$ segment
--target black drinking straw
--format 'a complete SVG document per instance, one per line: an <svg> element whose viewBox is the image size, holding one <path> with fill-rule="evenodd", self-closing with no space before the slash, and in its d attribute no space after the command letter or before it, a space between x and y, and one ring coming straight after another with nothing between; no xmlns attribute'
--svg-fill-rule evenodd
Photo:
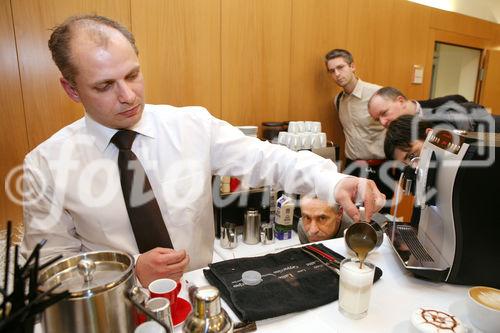
<svg viewBox="0 0 500 333"><path fill-rule="evenodd" d="M9 317L6 321L0 323L0 331L5 328L10 328L8 327L12 325L16 325L19 323L25 322L27 318L41 312L46 308L62 299L67 297L71 294L67 291L57 294L51 294L55 289L61 286L61 282L53 286L46 291L39 295L33 300L26 305L14 312ZM49 298L44 300L47 295Z"/></svg>
<svg viewBox="0 0 500 333"><path fill-rule="evenodd" d="M12 231L12 223L8 220L7 229L7 234L6 249L4 289L0 288L0 292L3 296L2 303L0 306L0 332L9 331L32 333L33 331L36 315L42 312L48 307L71 295L67 290L61 293L51 294L55 289L60 287L60 283L53 286L44 292L38 291L39 283L38 275L41 269L46 267L60 259L63 255L59 255L40 266L40 251L47 240L43 240L37 244L31 253L24 266L20 266L18 261L19 247L16 243L14 250L12 292L8 294L10 265L10 251ZM6 307L8 302L11 307ZM26 286L28 286L28 290L26 292Z"/></svg>
<svg viewBox="0 0 500 333"><path fill-rule="evenodd" d="M24 307L24 279L22 278L22 274L20 268L18 264L18 255L19 249L18 245L15 245L14 264L14 270L13 291L11 295L10 294L11 300L10 298L11 304L11 311L15 311L20 308Z"/></svg>
<svg viewBox="0 0 500 333"><path fill-rule="evenodd" d="M6 298L8 294L8 277L10 262L10 251L11 241L12 224L11 220L7 221L6 247L6 249L5 254L6 252L5 265L4 286L4 294L2 302L2 312L1 314L2 318L7 316L6 315Z"/></svg>
<svg viewBox="0 0 500 333"><path fill-rule="evenodd" d="M30 265L31 261L37 257L42 246L43 247L47 241L48 240L44 239L43 240L36 244L36 245L26 262L21 271L22 272L26 271Z"/></svg>

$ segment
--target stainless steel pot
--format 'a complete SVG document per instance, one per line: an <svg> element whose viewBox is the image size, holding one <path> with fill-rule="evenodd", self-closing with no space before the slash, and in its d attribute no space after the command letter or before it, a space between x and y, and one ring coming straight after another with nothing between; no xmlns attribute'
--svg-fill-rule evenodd
<svg viewBox="0 0 500 333"><path fill-rule="evenodd" d="M60 283L60 285L55 291L69 290L70 297L47 308L43 314L42 323L44 328L44 332L59 333L73 332L78 333L133 332L138 323L136 323L135 309L131 302L127 299L126 294L135 286L134 262L133 257L123 252L100 251L80 254L60 261L50 266L41 272L39 278L43 290L47 290Z"/></svg>

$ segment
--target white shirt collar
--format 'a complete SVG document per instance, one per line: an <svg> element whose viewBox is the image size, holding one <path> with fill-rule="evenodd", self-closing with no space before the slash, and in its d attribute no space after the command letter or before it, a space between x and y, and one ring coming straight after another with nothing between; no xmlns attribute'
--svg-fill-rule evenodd
<svg viewBox="0 0 500 333"><path fill-rule="evenodd" d="M111 139L118 130L113 128L110 128L101 124L97 122L93 119L85 112L85 120L87 131L94 138L97 148L102 152L107 148L109 144ZM152 138L156 138L156 130L151 121L149 113L152 112L147 110L147 106L146 104L141 118L134 126L133 125L130 129L142 135Z"/></svg>
<svg viewBox="0 0 500 333"><path fill-rule="evenodd" d="M354 88L354 89L351 94L352 95L360 99L361 99L362 95L362 94L363 89L362 80L358 78L357 82Z"/></svg>
<svg viewBox="0 0 500 333"><path fill-rule="evenodd" d="M422 108L419 102L415 100L413 101L415 104L416 115L420 116L421 118L423 115Z"/></svg>

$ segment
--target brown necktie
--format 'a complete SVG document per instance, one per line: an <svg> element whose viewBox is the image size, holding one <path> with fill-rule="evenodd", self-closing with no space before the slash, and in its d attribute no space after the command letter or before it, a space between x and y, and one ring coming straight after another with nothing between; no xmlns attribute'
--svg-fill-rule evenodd
<svg viewBox="0 0 500 333"><path fill-rule="evenodd" d="M118 164L122 189L127 211L138 247L140 253L146 252L156 247L173 248L170 237L164 222L156 199L153 192L149 181L142 165L135 154L131 150L133 142L137 133L130 130L119 130L110 141L119 149Z"/></svg>

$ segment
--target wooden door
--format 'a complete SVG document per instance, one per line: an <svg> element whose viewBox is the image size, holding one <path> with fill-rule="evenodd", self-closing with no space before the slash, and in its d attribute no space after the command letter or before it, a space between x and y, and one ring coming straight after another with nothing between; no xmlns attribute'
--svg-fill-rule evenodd
<svg viewBox="0 0 500 333"><path fill-rule="evenodd" d="M480 103L489 109L490 109L492 114L500 115L500 99L497 97L500 96L500 51L496 50L487 50L484 63L484 72L480 95Z"/></svg>

